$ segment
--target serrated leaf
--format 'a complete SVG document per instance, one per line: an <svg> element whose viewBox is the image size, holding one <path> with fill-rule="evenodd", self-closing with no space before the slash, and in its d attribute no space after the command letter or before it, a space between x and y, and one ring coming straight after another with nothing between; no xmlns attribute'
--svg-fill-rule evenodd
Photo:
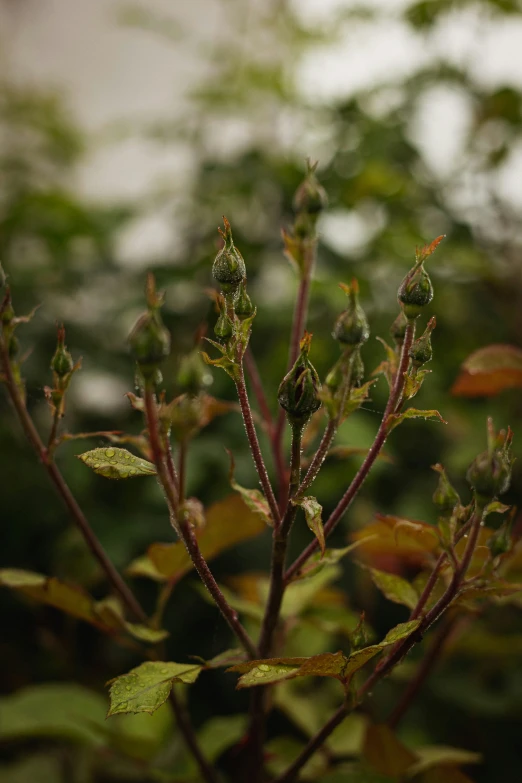
<svg viewBox="0 0 522 783"><path fill-rule="evenodd" d="M206 524L203 529L195 531L201 552L208 562L225 550L239 543L258 535L266 529L265 525L258 514L251 511L239 495L230 495L226 498L211 505L206 511ZM192 570L194 566L182 542L174 543L154 543L147 549L147 555L139 558L131 563L127 570L128 575L151 578L157 581L177 581L185 574Z"/></svg>
<svg viewBox="0 0 522 783"><path fill-rule="evenodd" d="M262 685L270 685L297 677L310 676L330 677L339 680L343 683L348 683L355 672L359 670L368 661L384 649L407 637L417 629L420 623L419 619L400 624L392 629L382 642L357 651L347 657L340 651L336 653L324 653L306 658L298 657L282 657L249 661L230 667L227 672L239 672L241 675L237 684L237 689Z"/></svg>
<svg viewBox="0 0 522 783"><path fill-rule="evenodd" d="M138 624L127 622L121 605L117 599L113 597L97 601L79 586L51 577L16 569L2 569L0 573L0 585L14 589L37 601L54 607L76 618L89 623L103 631L112 634L126 632L138 640L154 644L165 639L169 635L167 631L154 629Z"/></svg>
<svg viewBox="0 0 522 783"><path fill-rule="evenodd" d="M147 461L132 454L129 450L113 447L94 449L77 456L96 473L110 479L123 479L146 475L156 475L156 469L153 463Z"/></svg>
<svg viewBox="0 0 522 783"><path fill-rule="evenodd" d="M409 582L398 575L372 568L367 568L375 585L384 595L388 599L396 603L404 605L411 609L415 607L418 601L418 596L416 590Z"/></svg>
<svg viewBox="0 0 522 783"><path fill-rule="evenodd" d="M414 408L410 408L402 413L396 414L390 414L387 420L387 432L389 433L399 425L406 419L421 418L425 420L436 419L445 424L448 424L437 410L419 410Z"/></svg>
<svg viewBox="0 0 522 783"><path fill-rule="evenodd" d="M264 522L269 526L273 527L274 523L267 500L261 491L256 489L247 489L238 484L234 478L235 463L232 453L227 449L230 460L229 481L232 488L239 493L250 510L259 515Z"/></svg>
<svg viewBox="0 0 522 783"><path fill-rule="evenodd" d="M307 496L292 501L293 504L302 507L304 511L307 524L309 528L316 537L320 547L321 555L324 555L325 549L325 539L322 518L322 507L318 502L316 498L312 496Z"/></svg>
<svg viewBox="0 0 522 783"><path fill-rule="evenodd" d="M117 714L145 712L151 714L166 701L171 691L173 684L178 683L192 684L197 678L203 667L194 663L184 664L169 662L148 661L109 682L110 688L109 692L110 706L107 717Z"/></svg>

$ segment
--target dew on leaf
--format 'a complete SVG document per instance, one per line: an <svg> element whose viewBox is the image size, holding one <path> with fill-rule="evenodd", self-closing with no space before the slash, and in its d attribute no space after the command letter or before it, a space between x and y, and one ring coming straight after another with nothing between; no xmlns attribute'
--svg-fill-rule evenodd
<svg viewBox="0 0 522 783"><path fill-rule="evenodd" d="M264 678L265 675L263 671L261 671L258 669L257 669L253 671L253 676L256 678Z"/></svg>
<svg viewBox="0 0 522 783"><path fill-rule="evenodd" d="M260 671L265 672L269 672L270 670L270 666L266 664L260 664L258 668L259 668Z"/></svg>

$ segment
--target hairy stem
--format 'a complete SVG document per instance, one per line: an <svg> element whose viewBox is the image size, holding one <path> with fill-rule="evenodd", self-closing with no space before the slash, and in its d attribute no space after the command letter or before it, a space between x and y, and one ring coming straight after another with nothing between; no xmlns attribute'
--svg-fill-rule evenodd
<svg viewBox="0 0 522 783"><path fill-rule="evenodd" d="M269 656L272 648L273 636L277 626L285 588L284 575L288 536L298 508L291 503L291 499L298 489L300 478L301 445L303 430L303 426L293 426L292 439L290 473L290 497L285 514L280 525L273 531L270 585L269 594L262 623L258 646L258 654L261 659ZM262 779L265 707L267 694L267 688L255 688L252 693L250 705L250 723L248 732L252 765L252 783Z"/></svg>
<svg viewBox="0 0 522 783"><path fill-rule="evenodd" d="M201 552L194 532L190 523L180 518L179 509L179 496L171 479L162 447L159 433L156 403L154 393L150 384L146 384L144 390L144 404L152 455L160 483L163 489L172 519L180 536L184 543L194 566L203 583L209 592L224 618L250 657L256 657L256 647L240 622L237 613L228 603L220 589Z"/></svg>
<svg viewBox="0 0 522 783"><path fill-rule="evenodd" d="M384 445L388 434L388 417L395 411L397 402L401 397L405 381L404 375L407 369L409 361L409 351L414 337L415 327L414 322L409 322L406 329L399 365L378 432L372 445L364 461L356 475L324 526L325 538L333 531L344 514L349 507L365 480ZM308 559L319 547L318 540L314 539L288 569L285 575L285 581L290 580L301 568Z"/></svg>
<svg viewBox="0 0 522 783"><path fill-rule="evenodd" d="M299 345L305 329L310 295L310 288L316 257L317 240L314 238L303 243L304 266L301 275L294 310L290 341L287 371L293 366L299 353ZM281 451L285 422L285 413L281 408L275 427L273 441L275 454ZM281 502L283 508L286 504L286 488L282 486Z"/></svg>
<svg viewBox="0 0 522 783"><path fill-rule="evenodd" d="M15 380L4 339L0 336L0 353L6 389L26 436L37 455L55 488L62 499L93 555L101 567L111 585L133 616L142 622L147 623L148 618L132 592L122 578L103 548L57 466L50 458L48 449L44 445L25 404Z"/></svg>
<svg viewBox="0 0 522 783"><path fill-rule="evenodd" d="M239 371L235 380L237 392L247 436L255 465L262 488L266 498L276 527L280 524L280 514L277 502L274 495L259 443L248 398L242 364L240 362Z"/></svg>

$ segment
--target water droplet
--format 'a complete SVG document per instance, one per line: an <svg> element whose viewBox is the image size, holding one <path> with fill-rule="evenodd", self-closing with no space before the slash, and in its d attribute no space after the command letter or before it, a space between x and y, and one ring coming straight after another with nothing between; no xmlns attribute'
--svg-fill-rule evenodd
<svg viewBox="0 0 522 783"><path fill-rule="evenodd" d="M118 711L123 711L127 710L128 706L128 702L127 701L123 701L125 702L121 702L118 706L117 704Z"/></svg>
<svg viewBox="0 0 522 783"><path fill-rule="evenodd" d="M161 669L160 672L161 674L165 675L169 674L169 670L165 668L163 669Z"/></svg>
<svg viewBox="0 0 522 783"><path fill-rule="evenodd" d="M258 668L259 668L260 671L265 672L269 672L270 670L270 666L265 664L260 664Z"/></svg>
<svg viewBox="0 0 522 783"><path fill-rule="evenodd" d="M132 475L136 475L137 471L135 468L132 468L129 470L129 474Z"/></svg>
<svg viewBox="0 0 522 783"><path fill-rule="evenodd" d="M260 669L256 669L254 670L253 671L253 676L256 678L264 678L265 675L264 672L259 670Z"/></svg>
<svg viewBox="0 0 522 783"><path fill-rule="evenodd" d="M128 452L126 453L125 454L125 459L129 460L131 456Z"/></svg>
<svg viewBox="0 0 522 783"><path fill-rule="evenodd" d="M93 464L93 468L96 469L98 469L100 467L100 463L98 462L94 462Z"/></svg>
<svg viewBox="0 0 522 783"><path fill-rule="evenodd" d="M107 457L111 458L112 457L115 455L115 450L111 448L107 449L106 449L105 453Z"/></svg>
<svg viewBox="0 0 522 783"><path fill-rule="evenodd" d="M126 685L125 688L126 691L131 691L131 687L130 685Z"/></svg>
<svg viewBox="0 0 522 783"><path fill-rule="evenodd" d="M116 460L111 460L110 463L112 465L116 465L118 464Z"/></svg>

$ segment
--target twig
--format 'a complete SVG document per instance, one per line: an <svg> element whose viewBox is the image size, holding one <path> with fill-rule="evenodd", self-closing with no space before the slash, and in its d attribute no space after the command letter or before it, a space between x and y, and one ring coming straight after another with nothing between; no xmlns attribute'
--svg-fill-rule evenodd
<svg viewBox="0 0 522 783"><path fill-rule="evenodd" d="M162 448L159 434L156 403L153 390L150 385L146 384L144 390L144 398L145 412L149 434L152 456L158 475L159 480L164 492L172 519L180 536L184 543L194 566L203 583L209 592L224 618L250 657L255 658L257 653L256 647L239 620L238 614L229 604L219 587L200 549L194 532L190 523L180 518L179 511L179 497L170 476L164 452Z"/></svg>
<svg viewBox="0 0 522 783"><path fill-rule="evenodd" d="M301 753L284 773L275 779L274 783L292 783L295 779L299 772L306 763L323 744L330 734L342 723L348 712L348 706L343 704L332 716L322 729L311 739Z"/></svg>
<svg viewBox="0 0 522 783"><path fill-rule="evenodd" d="M353 500L365 480L384 445L388 432L388 418L395 410L397 402L402 393L405 381L405 374L409 360L409 351L413 340L415 328L414 323L409 322L406 328L399 365L378 432L372 445L362 465L345 493L328 519L324 526L325 538L333 531ZM318 540L314 539L288 569L285 575L285 580L289 581L319 547Z"/></svg>
<svg viewBox="0 0 522 783"><path fill-rule="evenodd" d="M218 783L218 777L214 769L206 759L200 747L193 727L189 716L184 706L178 698L173 688L170 694L170 700L174 713L178 727L199 768L203 780L207 783Z"/></svg>
<svg viewBox="0 0 522 783"><path fill-rule="evenodd" d="M245 381L242 363L239 363L239 370L235 379L237 392L247 436L257 472L264 493L266 498L276 527L280 524L280 514L278 505L274 495L259 443L248 398Z"/></svg>
<svg viewBox="0 0 522 783"><path fill-rule="evenodd" d="M147 623L148 619L144 611L131 591L107 555L85 516L71 492L56 464L50 460L48 450L44 445L23 400L13 375L12 369L4 339L0 336L0 352L6 389L26 436L36 453L54 486L72 516L75 523L81 532L91 552L100 565L109 582L132 614L142 622Z"/></svg>

